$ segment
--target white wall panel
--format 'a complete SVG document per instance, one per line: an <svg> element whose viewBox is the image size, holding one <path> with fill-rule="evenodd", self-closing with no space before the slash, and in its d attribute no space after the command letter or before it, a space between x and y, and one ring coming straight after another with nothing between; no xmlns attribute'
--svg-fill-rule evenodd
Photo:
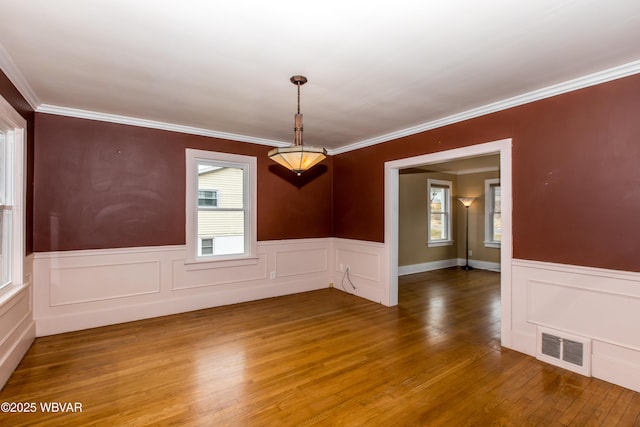
<svg viewBox="0 0 640 427"><path fill-rule="evenodd" d="M386 298L389 293L389 285L383 278L387 277L387 267L384 258L385 244L343 239L334 239L333 244L334 261L333 272L333 282L335 288L376 302L386 304ZM346 269L348 265L349 272L347 277ZM351 286L352 282L356 289Z"/></svg>
<svg viewBox="0 0 640 427"><path fill-rule="evenodd" d="M276 277L284 277L302 275L310 273L318 273L323 272L328 274L328 254L329 248L325 246L321 248L301 248L297 251L285 250L275 250L275 267Z"/></svg>
<svg viewBox="0 0 640 427"><path fill-rule="evenodd" d="M523 260L513 260L512 319L511 328L513 337L512 348L536 356L536 327L541 326L592 339L591 368L592 376L640 391L640 288L640 273L610 270Z"/></svg>
<svg viewBox="0 0 640 427"><path fill-rule="evenodd" d="M331 282L328 261L333 239L301 239L258 243L256 258L242 260L199 263L186 262L186 250L184 246L176 246L76 251L34 254L34 314L37 335L41 336L211 307L328 287Z"/></svg>
<svg viewBox="0 0 640 427"><path fill-rule="evenodd" d="M244 265L216 266L215 263L207 263L204 265L185 265L184 259L177 260L173 260L172 265L172 290L207 287L255 281L267 278L266 267L266 261L267 255L263 253L258 256L254 263L249 263Z"/></svg>
<svg viewBox="0 0 640 427"><path fill-rule="evenodd" d="M142 261L117 264L81 265L62 267L51 267L50 272L50 305L54 306L133 296L160 292L160 261Z"/></svg>
<svg viewBox="0 0 640 427"><path fill-rule="evenodd" d="M3 289L0 293L0 388L2 388L25 354L33 341L35 336L35 328L32 311L32 286L31 281L32 256L25 259L24 271L25 281L22 286Z"/></svg>
<svg viewBox="0 0 640 427"><path fill-rule="evenodd" d="M640 350L640 296L613 292L608 289L606 282L598 289L587 289L577 286L529 280L528 285L529 289L528 312L528 321L537 325L552 326L557 329L573 332L577 334Z"/></svg>

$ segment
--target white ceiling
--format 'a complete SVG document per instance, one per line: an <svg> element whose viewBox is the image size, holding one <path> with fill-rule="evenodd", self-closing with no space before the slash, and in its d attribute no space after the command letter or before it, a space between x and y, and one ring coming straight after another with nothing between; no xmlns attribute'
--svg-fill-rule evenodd
<svg viewBox="0 0 640 427"><path fill-rule="evenodd" d="M305 143L337 150L383 140L395 135L423 129L448 117L519 96L620 66L629 74L640 72L640 0L528 0L369 1L328 0L315 2L272 0L211 1L207 0L0 0L0 65L38 111L92 116L89 111L180 125L229 135L233 139L279 144L291 142L297 90L289 81L290 75L303 74L310 80L301 90L301 108L304 115Z"/></svg>

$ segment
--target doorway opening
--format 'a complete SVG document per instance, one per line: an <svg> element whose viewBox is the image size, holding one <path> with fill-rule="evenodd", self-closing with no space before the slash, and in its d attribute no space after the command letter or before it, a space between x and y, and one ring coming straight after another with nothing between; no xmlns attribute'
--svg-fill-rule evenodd
<svg viewBox="0 0 640 427"><path fill-rule="evenodd" d="M512 139L501 140L440 152L391 161L385 163L385 251L387 280L384 305L393 306L398 304L398 279L399 269L398 265L399 243L399 174L402 169L422 167L447 162L457 161L474 157L496 154L500 156L500 172L501 194L500 202L502 235L501 240L500 263L501 338L501 344L510 348L511 301L512 225L512 160L511 153Z"/></svg>

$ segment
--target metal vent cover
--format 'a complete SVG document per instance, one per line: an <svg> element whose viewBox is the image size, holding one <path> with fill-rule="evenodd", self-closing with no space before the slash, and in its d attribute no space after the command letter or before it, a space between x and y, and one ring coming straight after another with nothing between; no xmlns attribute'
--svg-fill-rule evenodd
<svg viewBox="0 0 640 427"><path fill-rule="evenodd" d="M545 328L538 327L537 342L537 358L548 363L588 376L591 376L591 340L587 338L577 336L563 332L550 330Z"/></svg>
<svg viewBox="0 0 640 427"><path fill-rule="evenodd" d="M567 339L563 339L563 344L562 359L566 362L574 364L579 366L583 366L583 347L583 343Z"/></svg>
<svg viewBox="0 0 640 427"><path fill-rule="evenodd" d="M561 355L562 338L545 333L542 333L542 341L541 350L542 354L559 359Z"/></svg>

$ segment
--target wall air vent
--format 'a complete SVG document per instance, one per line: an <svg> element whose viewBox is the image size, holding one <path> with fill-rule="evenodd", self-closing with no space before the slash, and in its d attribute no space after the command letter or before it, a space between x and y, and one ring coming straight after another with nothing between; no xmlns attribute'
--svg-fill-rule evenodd
<svg viewBox="0 0 640 427"><path fill-rule="evenodd" d="M587 338L577 336L560 331L556 331L544 328L538 327L537 334L537 358L548 363L579 373L586 376L591 376L591 340Z"/></svg>

